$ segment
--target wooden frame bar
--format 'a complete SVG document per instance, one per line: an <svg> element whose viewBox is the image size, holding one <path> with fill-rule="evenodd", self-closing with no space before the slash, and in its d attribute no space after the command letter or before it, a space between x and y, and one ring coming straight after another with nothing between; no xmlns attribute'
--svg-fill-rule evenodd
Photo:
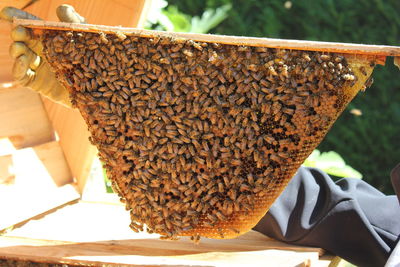
<svg viewBox="0 0 400 267"><path fill-rule="evenodd" d="M96 25L90 24L81 24L45 21L14 19L14 24L36 29L72 30L75 31L98 32L111 33L120 32L126 34L130 34L143 37L167 37L177 39L188 39L203 42L212 42L224 44L239 45L262 47L304 50L311 51L332 52L354 54L362 54L380 56L400 56L400 47L396 46L357 44L313 41L293 40L267 38L245 37L206 34L184 33L178 33L159 31L111 26Z"/></svg>

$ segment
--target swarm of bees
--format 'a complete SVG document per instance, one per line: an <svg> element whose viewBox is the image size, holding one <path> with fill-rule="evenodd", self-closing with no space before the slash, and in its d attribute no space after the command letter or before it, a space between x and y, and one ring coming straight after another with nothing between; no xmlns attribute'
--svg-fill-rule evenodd
<svg viewBox="0 0 400 267"><path fill-rule="evenodd" d="M43 40L46 58L70 93L72 103L79 109L89 128L92 142L99 149L99 155L116 190L130 212L132 230L161 234L163 238L173 239L179 236L190 236L197 242L201 236L216 238L232 238L252 228L265 213L285 187L300 165L321 140L350 99L344 88L354 84L357 78L349 67L344 55L199 42L161 37L137 37L120 33L112 34L47 30Z"/></svg>

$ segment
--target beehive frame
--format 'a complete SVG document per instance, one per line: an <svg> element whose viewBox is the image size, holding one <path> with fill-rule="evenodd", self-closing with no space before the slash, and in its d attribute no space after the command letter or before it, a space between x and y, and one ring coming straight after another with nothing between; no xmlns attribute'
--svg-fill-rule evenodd
<svg viewBox="0 0 400 267"><path fill-rule="evenodd" d="M127 37L124 35L134 36L140 38L145 38L140 41L146 43L149 38L168 40L171 40L175 43L184 43L188 40L192 41L191 45L198 50L202 50L202 45L193 42L203 42L217 44L227 47L240 46L240 50L244 52L248 50L248 47L256 47L256 52L260 52L268 54L270 52L267 48L273 48L277 49L277 55L281 51L286 51L280 49L294 50L294 52L281 52L284 53L288 53L288 57L294 56L301 57L303 61L317 61L326 65L332 64L332 70L340 72L340 76L338 81L341 81L340 85L336 81L332 86L336 86L340 89L341 85L345 86L346 90L342 92L342 95L337 97L346 99L343 104L341 99L339 104L335 104L334 98L332 103L327 104L335 106L335 111L329 111L324 115L323 109L318 112L322 112L322 116L317 117L322 120L322 125L319 124L311 124L315 132L316 131L322 130L323 133L317 135L317 141L318 143L332 124L336 117L343 109L346 103L351 100L364 83L371 73L375 63L384 63L385 56L390 55L397 55L399 48L386 46L371 46L351 44L341 44L335 43L315 42L286 40L272 39L239 37L206 35L194 34L180 34L159 32L125 28L91 25L69 24L31 21L19 21L16 23L35 28L36 31L58 30L92 32L100 32L103 34L111 34L111 36L116 36L121 42ZM224 219L227 214L223 215L218 211L211 215L208 213L204 213L202 219L200 219L200 226L193 230L184 230L188 228L183 227L184 232L173 232L176 230L166 231L165 229L159 230L155 230L154 226L149 230L164 234L168 237L174 237L174 235L189 235L197 237L200 235L219 238L229 238L234 237L248 230L265 214L267 205L269 207L274 199L283 190L289 179L296 169L291 168L290 171L285 172L286 177L283 182L278 179L280 185L276 186L273 186L270 192L269 184L266 184L265 192L257 197L255 201L262 203L262 208L254 212L254 206L250 200L247 204L245 212L241 211L240 206L237 211L235 206L236 215L229 219L231 223L225 224ZM108 122L100 122L96 119L90 118L89 114L93 113L85 109L87 99L79 103L79 98L74 98L73 96L76 105L79 107L86 121L91 129L98 128L97 123L102 124L103 128ZM276 153L268 154L269 159L273 162L279 162L280 158L285 159L285 163L288 155L285 151L279 151L279 149L275 149L275 144L271 144L276 140L270 136L262 134L265 141L273 146ZM118 177L122 175L120 173L113 173L113 166L117 166L119 164L123 164L123 162L118 162L118 164L114 163L108 166L111 176L115 178L115 186L121 194L122 197L129 200L129 194L127 197L124 183L118 182L117 176ZM285 79L281 77L288 77L287 70L280 68L280 75L277 74L274 68L276 62L271 61L271 64L265 63L267 71L268 71L270 76L279 76L278 79ZM305 153L301 153L300 159L296 159L296 163L298 166L310 151L310 145L304 145L303 146L307 147ZM255 65L251 64L245 67L249 69L245 72L252 71L258 72L259 68ZM57 60L53 62L52 57L56 59L56 55L50 54L49 61L57 71ZM205 165L205 160L199 157L193 155L194 159L199 165ZM309 92L300 92L297 98L305 100L308 97ZM309 101L310 107L319 106L319 99L313 99ZM287 116L292 117L294 111L291 109L284 108L282 113L287 113ZM107 93L107 96L103 93L98 93L92 94L97 97L102 95L106 97L113 95L113 92ZM275 109L278 104L279 112L283 106L275 100L274 104L271 109ZM103 160L107 163L107 153L100 148L100 153L103 154ZM345 58L349 61L352 68L354 67L354 72L353 74L345 61L341 62ZM75 81L84 78L83 74L76 70L75 69L75 74L79 76ZM342 54L357 54L357 56L353 56L347 55L343 57L338 54L329 54L333 52L336 53L340 52ZM310 52L310 55L304 52L296 52L297 50L308 51L322 51L322 53ZM238 162L239 165L245 162L246 160L233 159L232 163ZM106 140L110 139L115 140L115 136L116 132L110 131L111 136ZM291 142L298 143L297 137L290 135ZM212 138L213 134L209 134L205 133L203 139ZM183 143L190 143L191 141L186 137L182 137ZM138 220L137 212L132 212L133 220ZM257 121L257 117L256 113L252 114L250 110L252 120ZM259 153L254 152L254 160L258 162ZM133 224L133 229L137 230L143 228L139 225ZM189 78L184 78L181 80L185 83L189 83L191 79ZM209 200L214 203L222 205L218 200L214 201L215 197ZM255 131L260 133L259 126L255 125L253 126ZM126 101L122 98L116 98L123 105ZM213 61L217 61L215 57L211 57L209 60L213 65ZM146 136L150 137L150 133L149 130L144 130ZM174 172L168 171L172 175L172 179L176 179L176 173L174 176ZM218 184L218 188L222 188L220 193L224 192L223 185ZM281 122L281 127L290 129L290 124L286 127ZM127 96L130 92L128 88L123 95ZM258 90L260 89L256 82L253 87ZM260 135L260 139L256 142L262 144L263 141ZM65 83L66 87L70 86L72 81ZM54 44L52 40L51 42L46 46L50 47ZM224 77L220 78L218 75L218 79L223 83ZM92 135L96 140L96 133L92 131ZM196 143L200 146L198 142L193 141L193 143L198 150ZM257 163L257 167L260 171L262 166ZM241 103L237 102L236 105L241 105L244 101L239 100ZM328 115L331 113L335 114L331 119ZM246 187L242 190L242 186L240 186L240 191L246 191ZM265 196L270 193L274 195L274 197ZM272 95L271 96L274 100L278 95ZM138 90L133 88L133 85L129 84L132 90ZM138 161L132 166L139 166ZM115 146L111 151L117 152ZM171 144L171 147L168 146L168 150L173 150ZM264 93L268 93L268 89L266 87ZM185 55L192 54L189 50ZM270 111L275 115L276 114L275 110ZM211 121L214 125L215 123L211 116ZM196 56L200 57L201 53L197 53ZM108 43L108 39L105 39L104 43ZM261 113L269 113L266 111L261 111ZM165 216L169 217L168 212L167 211ZM330 62L331 58L336 63ZM71 95L76 95L72 90ZM207 159L207 167L209 165L208 158ZM251 216L247 215L250 210ZM309 132L305 127L304 131ZM71 32L69 36L74 36ZM300 66L299 64L300 71L303 71ZM334 66L337 66L337 70L335 70ZM259 101L259 105L264 103ZM263 120L260 115L259 120ZM273 117L274 121L277 117L277 116ZM238 175L234 171L233 175ZM285 138L287 138L286 133L285 129ZM138 142L145 141L140 139ZM226 185L229 183L224 180ZM280 60L279 57L274 60ZM161 65L165 63L160 61ZM93 85L91 90L87 88L90 92L93 88ZM149 164L146 168L150 167L150 162ZM250 181L254 182L252 177ZM237 227L235 225L243 224ZM61 53L63 48L59 48L60 49ZM229 56L225 55L225 59ZM314 146L315 140L312 142ZM129 174L125 170L124 173ZM138 202L138 198L134 201ZM228 211L228 215L232 214ZM93 48L96 49L96 44ZM65 72L65 69L60 71ZM281 118L278 115L278 120ZM270 109L266 107L265 110ZM133 173L133 168L132 171L128 171ZM235 199L236 195L232 198ZM322 61L328 61L325 63ZM332 76L329 73L328 76ZM111 91L115 91L115 87L114 89ZM326 98L330 98L327 95ZM300 98L305 96L306 98ZM183 121L177 121L181 123ZM290 133L293 130L289 130ZM279 136L274 138L280 138ZM229 143L229 137L228 139L228 145ZM201 167L200 170L204 170ZM187 184L190 181L186 181ZM258 188L256 192L259 192ZM250 195L244 195L248 197ZM248 217L252 217L249 220ZM259 79L254 78L259 81ZM147 224L151 222L148 221ZM171 229L176 229L172 227ZM194 56L192 55L188 57ZM315 113L314 108L313 111ZM315 118L314 121L316 123ZM281 143L285 140L281 141ZM125 160L126 162L126 155Z"/></svg>

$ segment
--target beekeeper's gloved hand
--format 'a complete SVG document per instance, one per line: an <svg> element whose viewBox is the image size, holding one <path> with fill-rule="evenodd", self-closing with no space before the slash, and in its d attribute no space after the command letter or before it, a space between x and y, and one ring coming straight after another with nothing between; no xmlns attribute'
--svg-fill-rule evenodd
<svg viewBox="0 0 400 267"><path fill-rule="evenodd" d="M38 37L34 36L31 30L22 26L16 26L11 32L11 38L14 41L10 47L10 54L15 60L12 72L15 80L21 83L21 85L28 87L37 92L49 98L54 101L62 104L68 107L71 107L68 91L57 79L42 55L43 47ZM63 22L78 23L85 23L85 19L76 12L72 6L66 5L61 5L56 10L58 18ZM12 22L13 17L23 19L34 19L39 20L39 18L19 9L12 7L5 7L0 12L0 18Z"/></svg>

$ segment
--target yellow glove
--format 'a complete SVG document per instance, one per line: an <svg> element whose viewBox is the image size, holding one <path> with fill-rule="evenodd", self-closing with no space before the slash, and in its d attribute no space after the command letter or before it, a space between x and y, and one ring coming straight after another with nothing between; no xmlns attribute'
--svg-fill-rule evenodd
<svg viewBox="0 0 400 267"><path fill-rule="evenodd" d="M27 87L45 96L54 101L62 104L68 107L71 107L68 91L60 84L51 70L49 65L42 56L43 47L40 40L34 38L30 29L20 26L16 26L11 33L11 37L14 42L10 47L10 54L15 60L12 72L15 80ZM63 22L78 23L85 23L85 19L76 12L72 6L66 5L61 5L56 10L58 18ZM39 18L26 12L12 7L5 7L0 13L0 18L12 22L13 17L24 19L35 19L39 20Z"/></svg>

